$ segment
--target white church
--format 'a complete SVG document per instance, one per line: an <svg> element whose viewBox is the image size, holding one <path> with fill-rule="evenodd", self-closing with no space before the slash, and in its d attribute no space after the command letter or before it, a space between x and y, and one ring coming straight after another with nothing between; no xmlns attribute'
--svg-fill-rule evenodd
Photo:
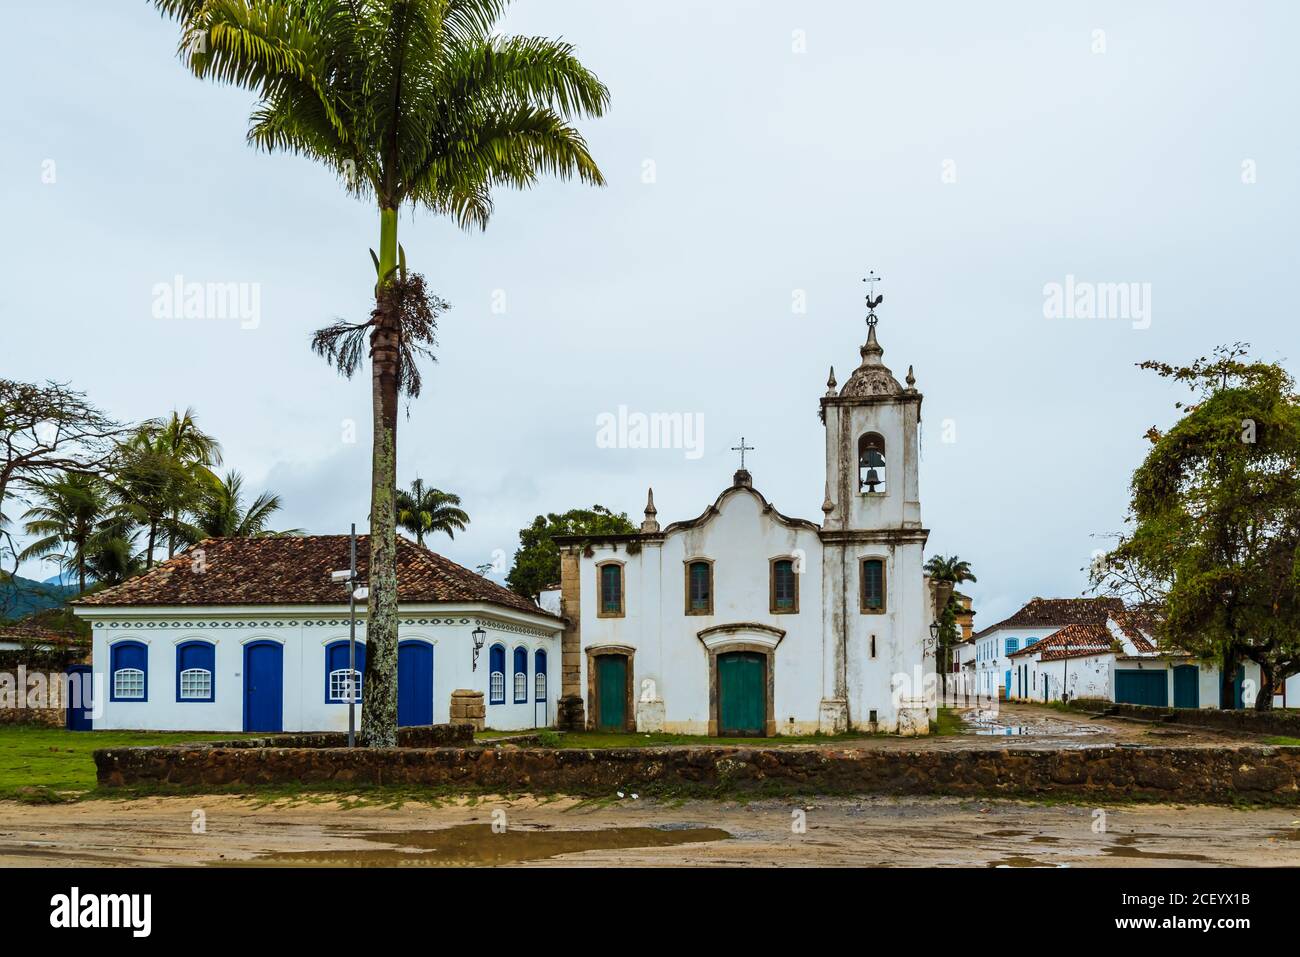
<svg viewBox="0 0 1300 957"><path fill-rule="evenodd" d="M928 532L921 523L918 480L920 395L910 368L904 386L883 363L874 310L884 297L869 298L868 337L861 349L861 363L839 389L832 369L820 414L825 427L825 496L821 523L784 515L757 490L742 460L732 482L700 515L660 527L651 491L639 533L556 539L561 549L560 613L567 623L562 639L560 727L731 736L883 731L909 735L928 734L936 703L923 695L922 676L934 672L929 636L933 613L922 565Z"/></svg>

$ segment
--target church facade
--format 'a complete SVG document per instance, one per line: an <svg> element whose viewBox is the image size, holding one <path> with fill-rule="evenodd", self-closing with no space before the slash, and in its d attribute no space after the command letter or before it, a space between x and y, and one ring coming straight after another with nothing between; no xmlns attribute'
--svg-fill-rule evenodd
<svg viewBox="0 0 1300 957"><path fill-rule="evenodd" d="M737 736L881 731L910 735L928 734L935 703L924 695L925 677L935 670L928 631L934 617L922 568L927 531L921 524L918 468L921 397L910 368L904 386L884 364L873 310L860 364L841 388L832 371L819 412L825 431L825 493L821 523L784 515L764 497L743 465L730 484L699 516L660 526L651 490L641 528L632 534L557 538L561 552L562 672L561 727Z"/></svg>

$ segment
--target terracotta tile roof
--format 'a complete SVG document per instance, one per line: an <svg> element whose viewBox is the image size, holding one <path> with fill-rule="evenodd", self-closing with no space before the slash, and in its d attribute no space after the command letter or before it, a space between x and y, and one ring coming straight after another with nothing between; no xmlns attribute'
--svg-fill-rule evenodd
<svg viewBox="0 0 1300 957"><path fill-rule="evenodd" d="M1104 623L1108 617L1125 611L1122 600L1108 597L1055 599L1046 599L1036 597L1010 617L983 629L974 636L978 639L1000 628L1007 627L1061 627L1076 623Z"/></svg>
<svg viewBox="0 0 1300 957"><path fill-rule="evenodd" d="M46 644L52 646L74 646L89 645L89 640L80 636L51 629L31 621L19 620L17 621L0 623L0 641L9 642Z"/></svg>
<svg viewBox="0 0 1300 957"><path fill-rule="evenodd" d="M1114 639L1104 619L1102 622L1082 622L1071 624L1054 632L1050 635L1013 653L1009 657L1017 657L1038 652L1041 661L1059 660L1068 657L1083 657L1111 652L1114 648Z"/></svg>
<svg viewBox="0 0 1300 957"><path fill-rule="evenodd" d="M349 567L349 536L345 535L271 537L250 539L224 538L203 540L191 549L122 584L72 602L78 607L201 605L339 604L346 601L346 587L331 581L331 571ZM398 536L398 597L400 603L441 603L484 602L554 618L531 601L447 559ZM364 580L368 567L368 536L357 536L358 574ZM202 572L195 570L196 552L202 549Z"/></svg>

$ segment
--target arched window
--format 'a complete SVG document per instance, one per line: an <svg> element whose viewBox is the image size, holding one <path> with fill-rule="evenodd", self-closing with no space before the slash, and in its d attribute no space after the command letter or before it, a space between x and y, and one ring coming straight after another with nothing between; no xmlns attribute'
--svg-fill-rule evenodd
<svg viewBox="0 0 1300 957"><path fill-rule="evenodd" d="M882 613L886 611L886 592L884 560L869 557L861 562L861 612L866 613Z"/></svg>
<svg viewBox="0 0 1300 957"><path fill-rule="evenodd" d="M534 654L534 681L535 689L534 693L536 701L546 701L547 695L547 654L545 650L539 649Z"/></svg>
<svg viewBox="0 0 1300 957"><path fill-rule="evenodd" d="M792 614L798 612L798 577L795 570L795 560L788 558L774 559L771 564L770 611L774 614Z"/></svg>
<svg viewBox="0 0 1300 957"><path fill-rule="evenodd" d="M147 701L147 648L143 643L134 641L122 641L111 646L111 701Z"/></svg>
<svg viewBox="0 0 1300 957"><path fill-rule="evenodd" d="M886 472L885 443L883 438L879 433L869 432L862 435L858 441L859 487L860 492L883 494L886 490Z"/></svg>
<svg viewBox="0 0 1300 957"><path fill-rule="evenodd" d="M608 562L597 567L599 587L598 594L598 617L622 617L624 613L623 580L623 566L616 562Z"/></svg>
<svg viewBox="0 0 1300 957"><path fill-rule="evenodd" d="M713 613L712 565L708 560L693 560L686 563L686 600L685 613L689 615L709 615Z"/></svg>
<svg viewBox="0 0 1300 957"><path fill-rule="evenodd" d="M177 678L176 701L181 702L210 702L215 700L215 646L208 641L195 640L185 642L177 646L176 659Z"/></svg>
<svg viewBox="0 0 1300 957"><path fill-rule="evenodd" d="M350 691L353 702L362 701L366 656L366 645L361 641L356 642L355 659L355 671L349 669L349 640L334 641L325 647L325 702L330 703L348 703Z"/></svg>
<svg viewBox="0 0 1300 957"><path fill-rule="evenodd" d="M515 703L526 703L528 699L527 668L527 661L528 657L526 649L518 646L513 653L513 664L514 668L513 681L513 699Z"/></svg>
<svg viewBox="0 0 1300 957"><path fill-rule="evenodd" d="M504 670L505 664L505 647L500 644L494 644L490 650L490 677L489 704L501 704L505 702L505 674Z"/></svg>

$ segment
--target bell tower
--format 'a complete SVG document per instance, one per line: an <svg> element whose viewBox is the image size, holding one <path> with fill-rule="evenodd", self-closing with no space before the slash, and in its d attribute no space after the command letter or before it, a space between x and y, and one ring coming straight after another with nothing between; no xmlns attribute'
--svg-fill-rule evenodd
<svg viewBox="0 0 1300 957"><path fill-rule="evenodd" d="M877 338L877 310L885 297L874 294L875 273L867 276L867 339L860 349L861 363L838 390L833 368L820 404L826 439L824 519L821 534L824 552L825 663L821 725L825 731L853 729L928 733L928 715L918 712L919 687L901 696L896 693L899 677L914 686L924 672L929 620L925 615L922 555L928 532L921 524L919 493L919 429L922 395L917 391L911 367L902 386L883 362L884 351Z"/></svg>

